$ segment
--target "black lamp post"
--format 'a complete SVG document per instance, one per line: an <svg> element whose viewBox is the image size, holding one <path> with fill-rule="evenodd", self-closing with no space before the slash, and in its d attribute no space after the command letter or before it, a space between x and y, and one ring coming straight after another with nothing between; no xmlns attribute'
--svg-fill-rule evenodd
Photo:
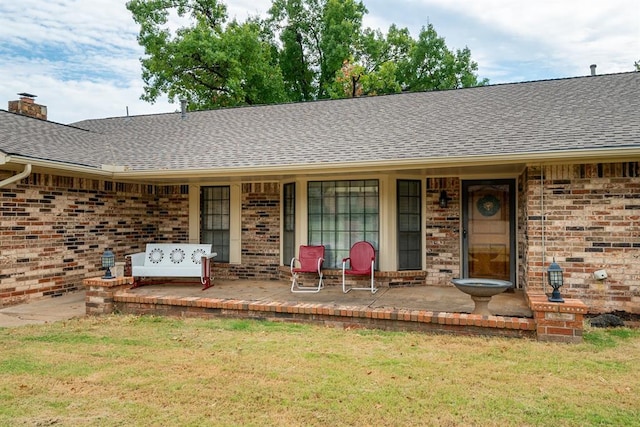
<svg viewBox="0 0 640 427"><path fill-rule="evenodd" d="M559 289L563 284L563 271L560 266L556 263L554 258L553 262L549 266L547 271L548 275L548 282L553 290L551 294L548 298L548 301L553 302L563 303L564 301L560 294Z"/></svg>
<svg viewBox="0 0 640 427"><path fill-rule="evenodd" d="M116 278L112 275L110 268L115 267L115 257L114 253L110 250L105 250L101 258L102 263L102 267L106 269L105 275L101 279L112 279Z"/></svg>

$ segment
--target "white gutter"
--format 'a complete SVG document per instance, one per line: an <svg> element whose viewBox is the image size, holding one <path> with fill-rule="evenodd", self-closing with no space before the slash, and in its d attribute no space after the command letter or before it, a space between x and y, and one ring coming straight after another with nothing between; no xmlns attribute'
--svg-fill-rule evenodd
<svg viewBox="0 0 640 427"><path fill-rule="evenodd" d="M25 167L23 171L4 180L0 181L0 188L4 187L14 182L21 180L26 177L30 175L32 170L32 165L30 164L25 164Z"/></svg>
<svg viewBox="0 0 640 427"><path fill-rule="evenodd" d="M88 175L111 178L113 173L112 170L118 170L118 167L102 165L100 169L94 167L61 162L55 161L24 157L12 155L10 156L4 156L0 152L0 165L9 163L16 164L28 165L49 170L55 170L62 171L69 173Z"/></svg>
<svg viewBox="0 0 640 427"><path fill-rule="evenodd" d="M484 155L474 155L439 157L411 158L406 159L312 164L288 164L238 167L223 167L188 169L123 170L116 167L103 165L103 169L113 171L113 179L184 179L196 177L230 177L248 175L272 176L283 174L312 174L333 173L347 170L353 173L375 170L389 170L398 171L408 169L422 168L488 166L505 165L521 163L565 164L570 161L579 162L594 160L601 162L605 159L613 161L633 158L640 155L640 147L626 147L615 149L575 150L568 152L559 151L531 152L512 154Z"/></svg>
<svg viewBox="0 0 640 427"><path fill-rule="evenodd" d="M413 169L456 168L506 165L522 163L561 164L594 160L600 162L604 160L621 161L640 155L640 147L631 146L622 148L586 149L566 151L551 151L518 153L514 154L472 155L440 157L411 158L391 160L309 164L288 164L253 166L204 168L190 169L167 169L135 170L125 166L104 164L99 168L47 160L4 155L0 151L0 165L7 163L21 164L50 169L116 180L180 180L224 177L225 178L256 175L264 177L286 174L301 174L310 175L348 171L352 173L390 170L397 171ZM19 178L11 177L5 185Z"/></svg>

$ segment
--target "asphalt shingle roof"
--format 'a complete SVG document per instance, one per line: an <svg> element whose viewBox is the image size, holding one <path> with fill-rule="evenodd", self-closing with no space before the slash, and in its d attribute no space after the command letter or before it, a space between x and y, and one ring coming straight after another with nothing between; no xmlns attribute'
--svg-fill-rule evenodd
<svg viewBox="0 0 640 427"><path fill-rule="evenodd" d="M25 156L98 167L102 164L121 165L135 171L273 167L291 165L323 165L348 162L380 162L404 159L420 159L528 153L605 148L640 147L640 72L499 85L437 92L408 93L375 97L189 112L184 120L179 113L87 120L67 126L31 119L5 112L0 113L0 150Z"/></svg>
<svg viewBox="0 0 640 427"><path fill-rule="evenodd" d="M32 118L0 110L0 151L10 155L17 155L35 159L74 164L99 167L104 161L105 155L104 148L106 136L85 130L52 122Z"/></svg>

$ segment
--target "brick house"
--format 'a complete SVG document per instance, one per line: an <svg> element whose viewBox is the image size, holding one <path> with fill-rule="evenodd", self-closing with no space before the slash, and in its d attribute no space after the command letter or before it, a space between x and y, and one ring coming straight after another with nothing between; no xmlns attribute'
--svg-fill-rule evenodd
<svg viewBox="0 0 640 427"><path fill-rule="evenodd" d="M382 285L448 286L451 277L491 277L511 280L518 288L546 291L546 269L553 259L565 270L563 294L583 300L592 312L625 311L640 314L640 72L477 87L439 92L410 93L364 98L87 120L67 126L0 109L0 306L81 288L83 279L100 274L100 254L110 247L121 262L126 254L141 251L147 242L211 242L218 253L216 277L282 280L299 244L325 244L329 279L354 241L372 241L378 253L377 276ZM605 269L608 277L599 281L592 273Z"/></svg>

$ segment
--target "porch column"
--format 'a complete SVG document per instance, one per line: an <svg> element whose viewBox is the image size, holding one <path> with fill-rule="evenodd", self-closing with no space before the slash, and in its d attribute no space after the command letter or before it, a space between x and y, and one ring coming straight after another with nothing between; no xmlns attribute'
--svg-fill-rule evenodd
<svg viewBox="0 0 640 427"><path fill-rule="evenodd" d="M549 302L546 294L534 293L527 293L529 305L534 314L534 319L536 323L537 337L539 341L565 342L568 343L579 343L583 341L584 316L588 311L588 307L581 300L570 298L566 298L564 303Z"/></svg>

